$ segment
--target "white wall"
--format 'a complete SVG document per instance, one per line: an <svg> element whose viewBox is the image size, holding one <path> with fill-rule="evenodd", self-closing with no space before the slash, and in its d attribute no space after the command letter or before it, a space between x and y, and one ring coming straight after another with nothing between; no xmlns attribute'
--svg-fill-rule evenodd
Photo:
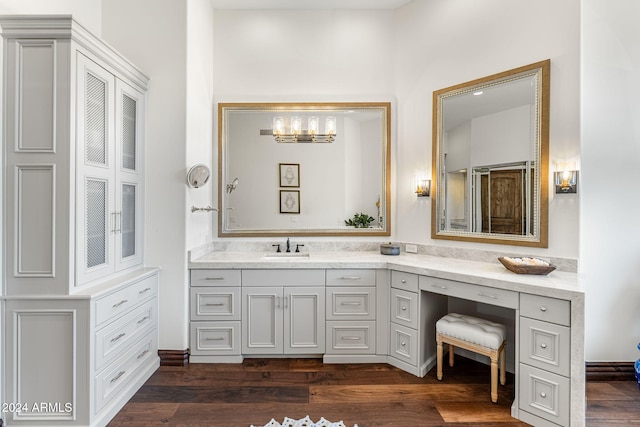
<svg viewBox="0 0 640 427"><path fill-rule="evenodd" d="M101 8L102 0L0 0L0 14L60 14L73 15L74 19L88 30L99 36L101 33Z"/></svg>
<svg viewBox="0 0 640 427"><path fill-rule="evenodd" d="M579 186L581 208L580 233L580 264L582 280L586 290L586 357L588 361L631 361L640 356L636 347L640 339L640 241L637 220L640 209L640 200L637 184L640 180L640 102L640 50L638 46L640 31L636 18L640 15L640 3L636 0L582 0L582 70L581 127L582 134L581 171Z"/></svg>
<svg viewBox="0 0 640 427"><path fill-rule="evenodd" d="M212 173L208 183L196 189L188 187L186 197L186 246L187 250L201 245L212 240L214 235L214 225L217 221L217 213L191 212L191 206L203 207L208 206L216 206L217 201L213 200L214 190L217 186L217 165L214 161L213 117L215 113L213 106L213 10L210 0L188 0L187 5L187 62L186 71L187 75L186 124L186 167L189 168L196 164L206 164Z"/></svg>
<svg viewBox="0 0 640 427"><path fill-rule="evenodd" d="M530 6L510 0L417 0L398 10L396 17L396 42L394 56L389 59L394 64L395 92L398 98L398 137L396 167L396 203L395 217L404 219L395 225L396 240L447 246L455 246L479 249L478 244L430 240L431 198L417 198L407 189L418 171L431 171L432 92L436 90L549 58L551 63L550 167L557 160L576 160L580 151L579 114L579 0L542 0L526 2ZM549 219L549 249L538 249L483 245L481 249L572 258L578 258L578 196L550 194Z"/></svg>
<svg viewBox="0 0 640 427"><path fill-rule="evenodd" d="M188 144L186 140L187 86L187 4L182 0L104 0L102 12L103 38L144 71L151 79L147 107L146 164L145 261L147 265L161 267L159 299L160 305L159 329L160 333L159 348L182 350L188 347L187 320L188 290L187 286L186 237L187 222L186 211L187 189L185 176L187 163L186 155Z"/></svg>

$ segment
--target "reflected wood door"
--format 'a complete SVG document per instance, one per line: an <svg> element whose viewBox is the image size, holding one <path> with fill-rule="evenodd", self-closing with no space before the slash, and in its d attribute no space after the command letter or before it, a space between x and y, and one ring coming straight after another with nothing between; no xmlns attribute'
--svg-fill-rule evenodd
<svg viewBox="0 0 640 427"><path fill-rule="evenodd" d="M488 174L481 177L481 199L482 221L482 232L523 235L523 218L525 210L523 204L523 170L503 170L501 171L493 171Z"/></svg>

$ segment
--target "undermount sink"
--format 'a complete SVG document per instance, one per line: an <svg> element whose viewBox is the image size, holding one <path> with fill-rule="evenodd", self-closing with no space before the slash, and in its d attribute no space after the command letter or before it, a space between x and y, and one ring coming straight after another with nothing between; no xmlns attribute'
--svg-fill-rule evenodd
<svg viewBox="0 0 640 427"><path fill-rule="evenodd" d="M274 258L309 258L309 252L274 252L270 253L265 253L263 257L267 259Z"/></svg>

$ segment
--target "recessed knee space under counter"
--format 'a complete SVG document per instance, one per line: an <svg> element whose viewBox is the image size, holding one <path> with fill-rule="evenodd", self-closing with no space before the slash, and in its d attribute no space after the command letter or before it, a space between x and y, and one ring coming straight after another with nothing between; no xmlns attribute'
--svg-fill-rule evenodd
<svg viewBox="0 0 640 427"><path fill-rule="evenodd" d="M435 322L448 311L459 310L507 323L507 370L514 373L516 396L511 408L511 416L534 425L584 426L585 404L584 331L584 296L575 273L555 271L547 276L513 274L500 264L412 254L386 256L370 251L346 251L314 252L308 257L292 259L264 259L262 252L209 252L189 261L191 302L191 361L209 363L240 362L247 357L323 357L324 363L358 363L385 362L422 378L436 364Z"/></svg>

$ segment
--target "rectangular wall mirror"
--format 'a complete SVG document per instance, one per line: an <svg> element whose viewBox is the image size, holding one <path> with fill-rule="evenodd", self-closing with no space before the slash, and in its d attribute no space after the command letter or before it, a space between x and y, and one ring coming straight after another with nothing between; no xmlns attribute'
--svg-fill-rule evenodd
<svg viewBox="0 0 640 427"><path fill-rule="evenodd" d="M435 192L432 208L432 238L539 247L547 247L548 200L549 86L550 61L547 60L436 91L433 95L433 176Z"/></svg>
<svg viewBox="0 0 640 427"><path fill-rule="evenodd" d="M218 201L218 236L223 237L235 237L323 235L344 236L390 236L390 103L378 103L219 103L218 108L219 176ZM350 220L358 226L346 224Z"/></svg>

